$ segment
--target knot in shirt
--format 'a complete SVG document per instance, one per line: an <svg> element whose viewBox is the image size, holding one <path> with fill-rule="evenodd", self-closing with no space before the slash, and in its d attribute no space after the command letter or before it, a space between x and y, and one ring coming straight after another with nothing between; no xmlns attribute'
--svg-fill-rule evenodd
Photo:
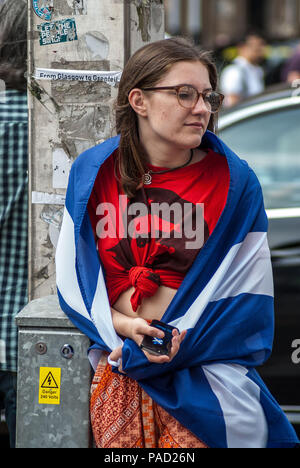
<svg viewBox="0 0 300 468"><path fill-rule="evenodd" d="M136 312L138 306L141 304L142 298L147 297L153 296L156 292L161 283L160 280L160 276L151 269L146 267L140 266L134 266L129 271L129 280L131 285L136 288L131 298L131 303L133 308Z"/></svg>

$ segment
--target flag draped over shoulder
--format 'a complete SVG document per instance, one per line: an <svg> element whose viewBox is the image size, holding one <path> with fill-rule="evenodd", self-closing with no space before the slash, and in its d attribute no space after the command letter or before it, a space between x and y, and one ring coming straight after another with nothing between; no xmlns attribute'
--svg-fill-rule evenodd
<svg viewBox="0 0 300 468"><path fill-rule="evenodd" d="M188 332L175 358L168 364L151 364L133 340L126 339L123 346L122 365L127 375L136 380L154 400L210 447L229 448L291 447L298 443L296 434L282 411L254 369L265 362L270 355L273 341L273 283L271 262L267 239L267 221L260 184L246 162L241 160L214 134L208 131L203 138L203 147L210 148L226 157L230 172L230 184L226 206L216 227L197 257L161 320ZM67 193L64 217L56 254L58 295L61 307L75 325L93 341L98 349L109 351L124 343L114 330L104 278L87 210L87 204L98 172L103 162L118 148L119 136L81 154L72 166Z"/></svg>

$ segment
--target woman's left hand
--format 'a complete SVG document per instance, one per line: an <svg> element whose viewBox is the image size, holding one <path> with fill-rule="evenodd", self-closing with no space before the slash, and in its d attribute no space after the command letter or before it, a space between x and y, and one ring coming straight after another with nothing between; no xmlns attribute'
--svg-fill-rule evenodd
<svg viewBox="0 0 300 468"><path fill-rule="evenodd" d="M120 364L118 368L119 372L125 374L122 369L122 351L123 345L122 345L117 348L113 350L109 356L109 360L112 361L116 362L117 361L120 359Z"/></svg>

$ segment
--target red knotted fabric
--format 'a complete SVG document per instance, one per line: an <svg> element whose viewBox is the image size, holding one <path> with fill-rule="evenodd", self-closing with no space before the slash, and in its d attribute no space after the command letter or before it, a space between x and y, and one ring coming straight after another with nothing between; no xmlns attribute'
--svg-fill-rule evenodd
<svg viewBox="0 0 300 468"><path fill-rule="evenodd" d="M132 267L129 271L129 280L131 285L135 287L135 290L130 299L133 310L136 311L138 307L141 303L144 297L150 297L154 295L160 285L160 278L158 274L154 273L151 269L145 267L141 267Z"/></svg>
<svg viewBox="0 0 300 468"><path fill-rule="evenodd" d="M148 266L134 266L126 270L115 270L112 273L108 270L106 274L106 281L108 294L110 302L113 305L119 297L121 293L125 291L131 287L135 288L133 293L130 299L133 311L136 312L143 299L147 297L152 297L156 292L159 286L164 286L176 289L178 289L184 278L184 276L181 272L169 271L164 269L151 267L155 260L159 255L170 251L170 249L166 246L161 245L155 242L155 245L150 248L150 254L146 258L144 263ZM133 244L135 252L137 248L135 243Z"/></svg>

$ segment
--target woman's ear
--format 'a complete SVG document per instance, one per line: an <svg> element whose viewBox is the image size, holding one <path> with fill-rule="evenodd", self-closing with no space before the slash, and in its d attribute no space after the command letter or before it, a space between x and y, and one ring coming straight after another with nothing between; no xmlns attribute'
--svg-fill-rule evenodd
<svg viewBox="0 0 300 468"><path fill-rule="evenodd" d="M146 117L147 115L147 110L145 98L144 94L142 90L137 88L133 88L130 92L128 96L128 99L131 106L136 113L142 117Z"/></svg>

